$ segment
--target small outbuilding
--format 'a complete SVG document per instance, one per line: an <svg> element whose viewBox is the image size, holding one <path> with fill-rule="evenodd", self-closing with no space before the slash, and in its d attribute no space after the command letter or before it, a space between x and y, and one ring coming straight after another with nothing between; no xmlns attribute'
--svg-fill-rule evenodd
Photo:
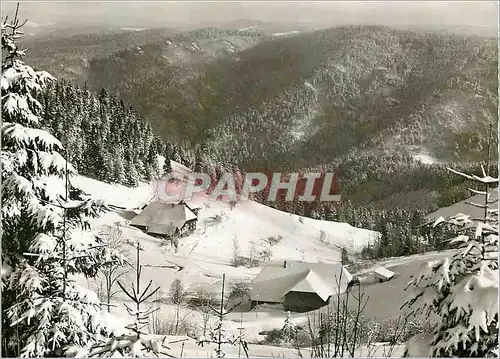
<svg viewBox="0 0 500 359"><path fill-rule="evenodd" d="M380 283L388 281L393 278L395 273L383 267L378 267L374 272L375 280Z"/></svg>

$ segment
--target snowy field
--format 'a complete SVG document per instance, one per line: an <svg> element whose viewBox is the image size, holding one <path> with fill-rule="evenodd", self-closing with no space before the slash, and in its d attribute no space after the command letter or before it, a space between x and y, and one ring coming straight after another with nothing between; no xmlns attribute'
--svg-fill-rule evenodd
<svg viewBox="0 0 500 359"><path fill-rule="evenodd" d="M248 256L265 248L272 252L271 260L289 259L316 262L339 262L342 247L351 252L357 251L376 238L377 233L353 227L347 224L315 220L278 211L251 201L241 201L232 210L227 203L210 201L206 196L197 195L188 204L201 208L197 228L194 233L179 240L177 252L163 240L152 237L128 225L128 221L117 211L108 212L92 222L96 229L118 225L131 244L129 248L130 257L135 259L135 251L132 244L138 241L144 249L141 253L142 275L144 286L151 280L160 289L156 298L167 297L170 286L175 279L179 279L187 293L192 294L201 289L208 291L215 297L220 297L222 273L226 275L227 286L238 280L250 281L260 272L261 268L236 267L232 264L235 242L238 241L238 252L240 256ZM286 313L279 309L262 305L251 311L230 313L225 319L224 326L231 333L241 331L246 340L252 344L249 348L252 357L299 357L295 350L254 344L266 339L262 332L282 327ZM403 288L409 276L417 267L416 263L448 253L430 253L424 256L389 259L380 264L391 267L399 276L388 284L366 286L364 289L372 299L367 308L367 317L373 318L398 317L398 308L404 296ZM143 184L136 188L107 184L78 175L72 182L97 199L103 199L109 204L129 209L137 209L148 203L155 196L156 186ZM198 357L209 357L213 355L213 347L199 347L192 338L171 337L171 341L182 340L172 344L172 351L183 351L183 356ZM111 319L118 332L130 321L123 304L129 302L121 292L112 300ZM203 315L200 311L183 307L178 311L183 323L189 323L191 336L199 336L202 331ZM387 348L381 345L358 348L358 356L401 356L402 348ZM163 322L171 324L176 315L176 305L164 304L151 304L160 308L156 315ZM291 319L295 324L302 325L307 321L307 313L293 313ZM238 356L238 347L226 346L225 350L228 356ZM86 281L83 285L98 291L100 283ZM174 162L173 170L185 173L190 170ZM129 272L121 279L126 283L133 281L133 273ZM266 239L272 236L282 238L272 246ZM211 315L208 323L214 324L217 318ZM392 300L377 300L381 295ZM301 354L310 355L305 348Z"/></svg>
<svg viewBox="0 0 500 359"><path fill-rule="evenodd" d="M149 264L163 265L168 258L184 266L195 261L208 275L221 275L220 266L229 266L233 255L234 241L238 242L240 256L250 256L250 252L269 248L266 238L279 236L283 239L271 248L273 260L287 259L314 262L339 262L341 249L345 248L351 252L359 250L368 243L376 240L377 232L352 227L348 224L316 220L293 215L270 208L250 200L239 202L232 210L228 203L211 201L207 196L195 195L189 203L193 207L201 208L196 232L180 241L177 253L173 257L154 249ZM136 188L107 184L81 176L72 181L93 197L103 199L109 204L130 209L140 207L154 198L156 189L154 185L142 184ZM96 226L119 224L122 225L127 237L131 239L138 239L147 246L157 247L160 241L126 225L127 221L123 219L116 213L108 213L95 222ZM179 172L190 171L185 167L173 162L173 170Z"/></svg>
<svg viewBox="0 0 500 359"><path fill-rule="evenodd" d="M211 285L219 281L224 272L229 281L251 279L259 273L261 268L234 267L231 262L234 255L235 240L238 242L238 252L240 256L246 257L265 249L271 251L271 260L300 260L312 262L339 262L343 246L351 252L358 250L376 238L376 232L355 228L347 224L315 220L293 215L270 208L249 200L240 202L232 210L228 203L211 201L205 196L194 196L189 204L201 208L197 228L193 234L179 240L177 253L162 240L152 237L133 227L127 225L128 221L117 212L109 212L96 219L93 223L96 229L119 225L126 239L134 243L139 241L144 249L141 253L141 262L145 267L143 273L145 282L151 280L166 292L174 279L179 278L186 288ZM109 204L131 209L140 207L149 202L155 196L155 185L142 184L136 188L107 184L78 175L71 181L94 198L104 200ZM173 170L180 172L190 171L185 167L173 162ZM276 245L270 245L266 239L272 236L282 238Z"/></svg>

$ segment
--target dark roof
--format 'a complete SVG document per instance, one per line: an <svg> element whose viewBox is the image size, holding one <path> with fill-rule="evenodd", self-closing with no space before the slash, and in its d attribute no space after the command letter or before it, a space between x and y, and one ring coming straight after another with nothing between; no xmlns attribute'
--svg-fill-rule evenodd
<svg viewBox="0 0 500 359"><path fill-rule="evenodd" d="M170 235L175 234L176 230L182 228L186 222L193 220L197 220L197 216L186 206L182 204L167 203L159 201L153 201L144 208L144 210L130 221L130 225L135 226L146 227L148 233Z"/></svg>
<svg viewBox="0 0 500 359"><path fill-rule="evenodd" d="M123 218L127 220L131 220L137 216L138 214L135 212L137 211L129 210L121 210L116 212Z"/></svg>
<svg viewBox="0 0 500 359"><path fill-rule="evenodd" d="M299 292L316 293L323 301L327 301L329 297L338 293L340 279L340 291L344 293L348 284L352 279L352 275L340 264L311 263L294 261L286 261L286 268L283 262L276 262L266 265L252 283L251 295L251 300L265 302L282 303L286 294L290 292Z"/></svg>

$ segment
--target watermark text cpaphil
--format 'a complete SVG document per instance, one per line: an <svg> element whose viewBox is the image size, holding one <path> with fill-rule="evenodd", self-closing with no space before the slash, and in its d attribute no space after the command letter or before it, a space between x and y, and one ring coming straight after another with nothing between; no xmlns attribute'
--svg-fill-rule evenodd
<svg viewBox="0 0 500 359"><path fill-rule="evenodd" d="M209 195L210 199L228 202L234 202L249 199L253 196L260 196L270 202L296 201L307 202L319 201L324 202L338 202L342 198L338 192L336 175L326 172L316 173L270 173L250 172L243 175L231 173L222 173L217 180L205 173L183 173L173 172L163 176L156 184L156 193L159 200L167 202L185 200L191 200L194 194L203 193Z"/></svg>

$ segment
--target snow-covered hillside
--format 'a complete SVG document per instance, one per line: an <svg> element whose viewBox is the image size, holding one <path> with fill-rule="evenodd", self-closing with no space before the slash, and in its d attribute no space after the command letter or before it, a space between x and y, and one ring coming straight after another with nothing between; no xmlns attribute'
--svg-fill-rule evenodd
<svg viewBox="0 0 500 359"><path fill-rule="evenodd" d="M219 261L227 261L232 254L233 241L237 240L241 251L240 255L247 255L252 245L257 249L261 248L269 237L282 237L281 241L272 247L273 259L292 259L308 261L339 261L341 249L345 248L349 251L359 251L362 247L376 238L376 232L353 227L348 224L315 220L279 211L249 200L239 202L232 210L228 203L211 201L207 196L200 194L195 196L188 202L192 206L201 208L199 215L198 228L194 234L180 240L178 255L183 256L198 256L205 259L212 257ZM142 184L136 188L107 184L81 176L72 181L93 197L103 199L109 204L129 208L137 208L154 198L156 189L154 185ZM184 173L190 171L185 167L172 161L172 167L175 172Z"/></svg>
<svg viewBox="0 0 500 359"><path fill-rule="evenodd" d="M166 290L174 278L180 278L186 287L193 287L212 283L224 273L231 279L253 278L261 268L234 267L232 261L235 251L235 242L237 242L238 256L259 258L259 253L268 252L272 260L288 259L315 262L331 262L340 261L342 248L346 248L349 252L359 251L367 242L374 241L378 233L353 227L347 224L309 219L276 210L250 200L240 202L231 210L229 203L210 201L207 196L202 194L193 197L189 204L200 209L197 230L192 234L179 240L177 253L163 240L152 237L135 228L128 226L128 221L117 212L107 213L94 221L94 226L120 225L125 237L134 242L138 240L145 249L141 256L141 262L147 266L144 273L145 280L151 280ZM106 184L80 175L71 181L93 197L105 200L109 204L126 208L137 208L149 202L155 196L156 186L148 184L142 184L136 188ZM189 169L173 161L172 166L174 172L187 173ZM278 238L275 245L270 237Z"/></svg>

